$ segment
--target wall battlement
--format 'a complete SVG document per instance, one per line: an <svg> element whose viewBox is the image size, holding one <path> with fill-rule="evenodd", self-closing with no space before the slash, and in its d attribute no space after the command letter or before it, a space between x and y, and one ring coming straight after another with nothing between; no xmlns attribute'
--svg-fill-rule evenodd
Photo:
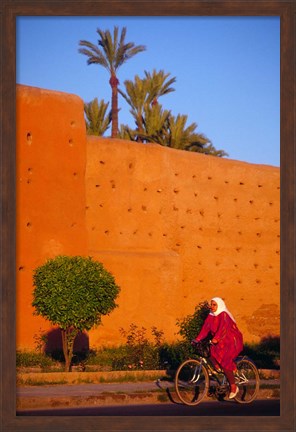
<svg viewBox="0 0 296 432"><path fill-rule="evenodd" d="M32 271L46 259L61 253L68 254L91 255L112 272L121 290L117 308L102 321L103 325L89 333L91 346L121 343L119 328L127 329L132 322L149 330L154 326L164 331L167 341L177 340L176 320L192 313L197 304L214 296L223 297L247 340L257 340L266 335L279 335L280 271L280 168L253 164L167 148L154 144L143 144L122 140L86 136L83 112L83 101L77 96L23 86L17 86L17 155L18 207L17 224L17 343L19 347L33 347L33 336L41 329L50 329L50 325L41 318L33 317L31 305Z"/></svg>

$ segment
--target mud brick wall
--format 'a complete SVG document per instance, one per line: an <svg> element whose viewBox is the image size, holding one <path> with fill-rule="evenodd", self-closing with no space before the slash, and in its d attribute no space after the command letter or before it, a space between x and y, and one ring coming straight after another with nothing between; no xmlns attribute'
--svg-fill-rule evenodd
<svg viewBox="0 0 296 432"><path fill-rule="evenodd" d="M104 326L93 332L92 337L95 344L104 339L104 344L118 339L118 327L127 327L131 322L149 329L154 325L165 332L168 339L176 340L176 319L194 312L195 305L214 296L222 296L236 319L247 340L257 340L269 334L279 334L279 298L280 294L279 247L279 213L279 168L251 164L165 148L155 144L146 145L126 141L87 137L86 199L87 204L86 221L90 253L105 264L115 275L122 289L119 301L120 307L102 321Z"/></svg>
<svg viewBox="0 0 296 432"><path fill-rule="evenodd" d="M25 86L17 86L17 159L16 164L17 204L17 246L16 262L17 288L16 322L17 326L17 348L34 347L34 335L39 335L39 329L50 329L50 324L41 318L32 315L32 279L33 269L42 264L48 259L60 254L70 255L75 254L87 254L87 239L85 223L85 188L84 184L86 160L85 148L86 144L85 130L82 126L84 121L82 100L77 96Z"/></svg>
<svg viewBox="0 0 296 432"><path fill-rule="evenodd" d="M50 325L41 318L34 317L30 306L32 289L32 270L47 258L61 253L89 255L102 262L113 274L121 289L117 308L108 316L103 318L103 325L89 332L90 346L113 345L123 341L118 328L128 329L131 322L149 331L153 325L164 331L167 341L177 340L176 320L194 312L195 305L214 296L223 297L248 341L256 341L267 335L279 335L280 301L280 177L279 168L252 164L166 148L155 144L143 144L126 141L86 136L83 114L83 102L77 96L28 87L18 86L17 165L18 198L17 233L18 242L17 265L17 342L19 347L34 347L33 337L42 329L49 329Z"/></svg>

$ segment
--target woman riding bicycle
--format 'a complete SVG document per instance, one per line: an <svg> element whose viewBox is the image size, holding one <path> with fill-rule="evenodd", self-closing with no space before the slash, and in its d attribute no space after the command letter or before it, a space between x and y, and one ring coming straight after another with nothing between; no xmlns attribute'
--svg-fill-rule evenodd
<svg viewBox="0 0 296 432"><path fill-rule="evenodd" d="M228 310L223 300L218 297L216 297L211 300L210 305L211 310L204 323L200 332L193 342L199 342L204 339L210 334L212 338L211 342L210 351L211 355L210 359L217 370L222 369L230 385L230 390L229 399L235 398L239 390L235 383L234 371L236 370L236 366L234 360L243 349L243 337L241 332L240 332L232 315Z"/></svg>

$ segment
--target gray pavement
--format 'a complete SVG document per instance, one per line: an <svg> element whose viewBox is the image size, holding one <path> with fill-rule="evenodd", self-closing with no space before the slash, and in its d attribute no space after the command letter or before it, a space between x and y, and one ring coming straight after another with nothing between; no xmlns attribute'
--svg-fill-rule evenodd
<svg viewBox="0 0 296 432"><path fill-rule="evenodd" d="M57 407L82 406L109 405L113 404L160 403L172 401L177 397L175 393L173 383L165 380L158 381L142 382L116 383L86 384L51 385L22 387L18 387L16 392L17 400L17 409L21 410L34 408ZM258 399L279 398L280 383L280 379L261 380Z"/></svg>

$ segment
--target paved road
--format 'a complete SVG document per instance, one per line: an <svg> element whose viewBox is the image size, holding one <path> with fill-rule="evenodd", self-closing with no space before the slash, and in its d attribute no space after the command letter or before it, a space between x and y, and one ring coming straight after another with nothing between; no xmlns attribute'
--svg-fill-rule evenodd
<svg viewBox="0 0 296 432"><path fill-rule="evenodd" d="M101 406L95 407L57 408L17 411L17 416L249 416L280 416L280 399L271 399L269 400L257 400L249 404L240 404L231 401L217 402L203 402L194 407L185 406L181 404L173 403L165 403L145 405L125 405Z"/></svg>

